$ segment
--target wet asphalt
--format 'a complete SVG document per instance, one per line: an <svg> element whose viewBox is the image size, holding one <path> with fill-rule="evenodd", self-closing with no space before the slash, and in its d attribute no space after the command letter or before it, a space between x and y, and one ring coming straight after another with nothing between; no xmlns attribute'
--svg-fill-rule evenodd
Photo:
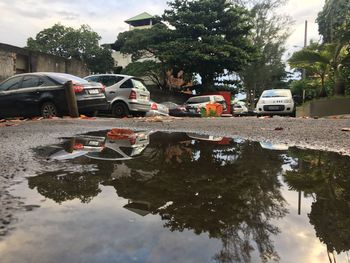
<svg viewBox="0 0 350 263"><path fill-rule="evenodd" d="M72 136L90 131L105 130L113 128L128 128L136 130L140 130L190 132L246 139L256 141L268 141L274 143L281 143L297 147L331 151L350 156L350 131L342 131L343 128L350 128L350 117L322 119L286 118L278 117L263 119L259 119L255 117L236 118L232 117L225 118L137 118L123 119L103 118L83 120L79 119L61 119L18 122L16 126L6 127L0 127L0 140L1 144L0 161L1 168L0 177L0 240L10 229L14 210L23 210L21 199L11 196L11 186L24 180L25 177L33 176L37 171L55 169L55 167L44 167L37 161L33 150L37 147L51 145L59 142L59 138Z"/></svg>

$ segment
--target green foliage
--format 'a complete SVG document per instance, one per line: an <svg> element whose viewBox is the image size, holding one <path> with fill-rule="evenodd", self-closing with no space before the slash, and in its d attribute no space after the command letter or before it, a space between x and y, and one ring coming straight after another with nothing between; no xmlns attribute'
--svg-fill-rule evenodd
<svg viewBox="0 0 350 263"><path fill-rule="evenodd" d="M319 32L323 37L323 41L326 43L342 42L342 43L350 41L350 2L347 0L326 0L322 11L318 15L317 21L319 26Z"/></svg>
<svg viewBox="0 0 350 263"><path fill-rule="evenodd" d="M134 61L151 55L156 57L162 64L164 68L173 70L174 74L182 70L191 77L195 74L199 74L205 89L212 89L214 86L214 79L221 74L227 75L240 69L249 62L254 50L248 37L251 29L251 19L248 13L244 8L231 4L227 1L223 0L206 0L184 1L175 0L169 3L169 10L166 10L161 19L164 23L159 23L149 29L137 30L121 33L113 48L122 52L131 54Z"/></svg>
<svg viewBox="0 0 350 263"><path fill-rule="evenodd" d="M125 68L122 70L122 74L125 74L140 77L144 77L151 81L155 83L162 89L166 88L166 82L162 66L162 64L153 60L145 60L147 61L138 62L134 62L130 64Z"/></svg>
<svg viewBox="0 0 350 263"><path fill-rule="evenodd" d="M27 47L32 50L60 56L68 59L73 58L80 59L85 62L90 70L95 73L104 73L113 69L114 63L113 59L111 56L111 51L105 47L100 47L99 44L100 36L87 25L82 25L78 30L70 27L66 27L60 24L55 24L53 27L42 30L38 33L35 38L30 37L27 41Z"/></svg>
<svg viewBox="0 0 350 263"><path fill-rule="evenodd" d="M326 87L325 83L330 79L334 82L333 91L335 95L344 95L345 90L344 79L344 69L350 66L349 51L347 45L338 44L334 43L330 44L320 44L311 42L309 46L299 51L295 52L289 60L289 65L293 68L306 70L308 74L308 78L312 79L319 78L321 89L320 95L322 96L326 95Z"/></svg>

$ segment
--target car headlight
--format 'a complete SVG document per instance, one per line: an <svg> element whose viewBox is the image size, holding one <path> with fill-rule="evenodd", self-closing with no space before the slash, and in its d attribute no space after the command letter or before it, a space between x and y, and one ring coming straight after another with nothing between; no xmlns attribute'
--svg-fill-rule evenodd
<svg viewBox="0 0 350 263"><path fill-rule="evenodd" d="M289 100L285 100L285 103L292 103L292 100L288 99Z"/></svg>

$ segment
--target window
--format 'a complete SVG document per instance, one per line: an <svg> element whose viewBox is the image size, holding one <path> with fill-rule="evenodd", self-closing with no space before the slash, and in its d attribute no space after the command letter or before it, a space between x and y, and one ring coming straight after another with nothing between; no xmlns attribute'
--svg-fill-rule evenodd
<svg viewBox="0 0 350 263"><path fill-rule="evenodd" d="M288 91L287 89L285 90L265 90L262 95L263 98L276 97L291 97L291 93L289 89Z"/></svg>
<svg viewBox="0 0 350 263"><path fill-rule="evenodd" d="M108 87L113 85L119 82L124 78L120 76L101 76L96 79L98 80L94 80L94 81L102 83L104 86Z"/></svg>
<svg viewBox="0 0 350 263"><path fill-rule="evenodd" d="M40 86L44 83L43 82L39 77L35 76L25 76L23 79L22 83L21 88L25 88L36 87Z"/></svg>
<svg viewBox="0 0 350 263"><path fill-rule="evenodd" d="M147 89L143 83L141 83L143 82L137 79L132 79L133 87L140 90L144 90L146 91Z"/></svg>
<svg viewBox="0 0 350 263"><path fill-rule="evenodd" d="M194 98L190 98L187 103L189 104L193 104L202 103L210 102L210 97L192 97Z"/></svg>
<svg viewBox="0 0 350 263"><path fill-rule="evenodd" d="M19 88L19 84L21 79L21 77L15 77L13 78L12 78L4 82L0 85L0 91L11 90L17 89Z"/></svg>
<svg viewBox="0 0 350 263"><path fill-rule="evenodd" d="M125 89L129 88L129 89L133 88L133 84L131 80L132 79L130 79L126 81L119 87Z"/></svg>

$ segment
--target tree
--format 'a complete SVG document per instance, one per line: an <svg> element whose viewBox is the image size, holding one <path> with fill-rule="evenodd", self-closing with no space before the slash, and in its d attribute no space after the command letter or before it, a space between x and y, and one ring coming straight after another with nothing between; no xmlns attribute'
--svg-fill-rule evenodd
<svg viewBox="0 0 350 263"><path fill-rule="evenodd" d="M210 91L214 86L215 78L224 75L229 75L233 72L237 72L250 61L254 50L249 39L250 30L252 26L249 14L245 8L233 4L225 0L209 0L185 1L175 0L169 3L170 9L166 10L163 16L163 20L173 28L173 34L175 37L168 44L169 48L167 53L169 61L172 66L177 67L185 72L192 72L197 74L201 77L203 88Z"/></svg>
<svg viewBox="0 0 350 263"><path fill-rule="evenodd" d="M252 39L254 46L258 49L258 54L253 62L244 67L239 73L239 76L244 85L248 100L253 107L254 103L254 98L259 97L263 90L268 89L281 87L285 86L284 81L288 75L285 68L285 64L282 59L282 57L285 52L285 43L290 34L290 26L292 22L290 17L276 14L276 10L284 4L285 0L234 0L244 6L250 7L250 11L253 18L254 24L252 32Z"/></svg>
<svg viewBox="0 0 350 263"><path fill-rule="evenodd" d="M344 46L336 43L320 45L316 43L311 43L311 45L298 52L295 52L289 60L290 65L295 68L302 68L315 74L321 79L321 94L322 96L326 95L325 84L325 79L328 72L333 76L334 90L334 95L344 95L345 90L344 83L343 70L344 66L350 66L350 58L348 48L348 46Z"/></svg>
<svg viewBox="0 0 350 263"><path fill-rule="evenodd" d="M140 77L144 77L156 84L160 89L164 89L167 88L166 75L165 77L164 72L162 69L161 63L151 60L145 60L147 61L137 62L137 61L130 64L126 66L127 67L122 70L123 75L124 74Z"/></svg>
<svg viewBox="0 0 350 263"><path fill-rule="evenodd" d="M120 34L113 48L124 53L132 54L133 61L151 55L157 58L165 70L172 70L174 75L181 71L185 72L189 76L197 74L201 77L202 85L205 90L213 89L215 83L215 79L223 75L229 75L233 72L240 70L244 65L250 61L254 50L248 37L251 29L251 20L246 9L233 4L225 0L207 0L183 1L175 0L169 3L170 9L166 10L162 17L157 19L164 23L158 23L150 29L140 30L135 30Z"/></svg>
<svg viewBox="0 0 350 263"><path fill-rule="evenodd" d="M347 0L326 0L322 11L318 13L317 21L319 28L319 33L323 36L323 40L325 43L344 42L350 40L350 16L349 18L350 10L350 2Z"/></svg>
<svg viewBox="0 0 350 263"><path fill-rule="evenodd" d="M105 48L99 46L99 40L102 38L87 25L83 25L77 30L73 28L64 26L60 24L56 24L50 28L45 29L41 31L36 35L35 39L31 37L27 39L27 47L31 50L38 51L63 57L68 59L73 58L80 59L87 64L88 68L93 72L104 73L111 70L114 64L113 59L111 56L111 51Z"/></svg>

